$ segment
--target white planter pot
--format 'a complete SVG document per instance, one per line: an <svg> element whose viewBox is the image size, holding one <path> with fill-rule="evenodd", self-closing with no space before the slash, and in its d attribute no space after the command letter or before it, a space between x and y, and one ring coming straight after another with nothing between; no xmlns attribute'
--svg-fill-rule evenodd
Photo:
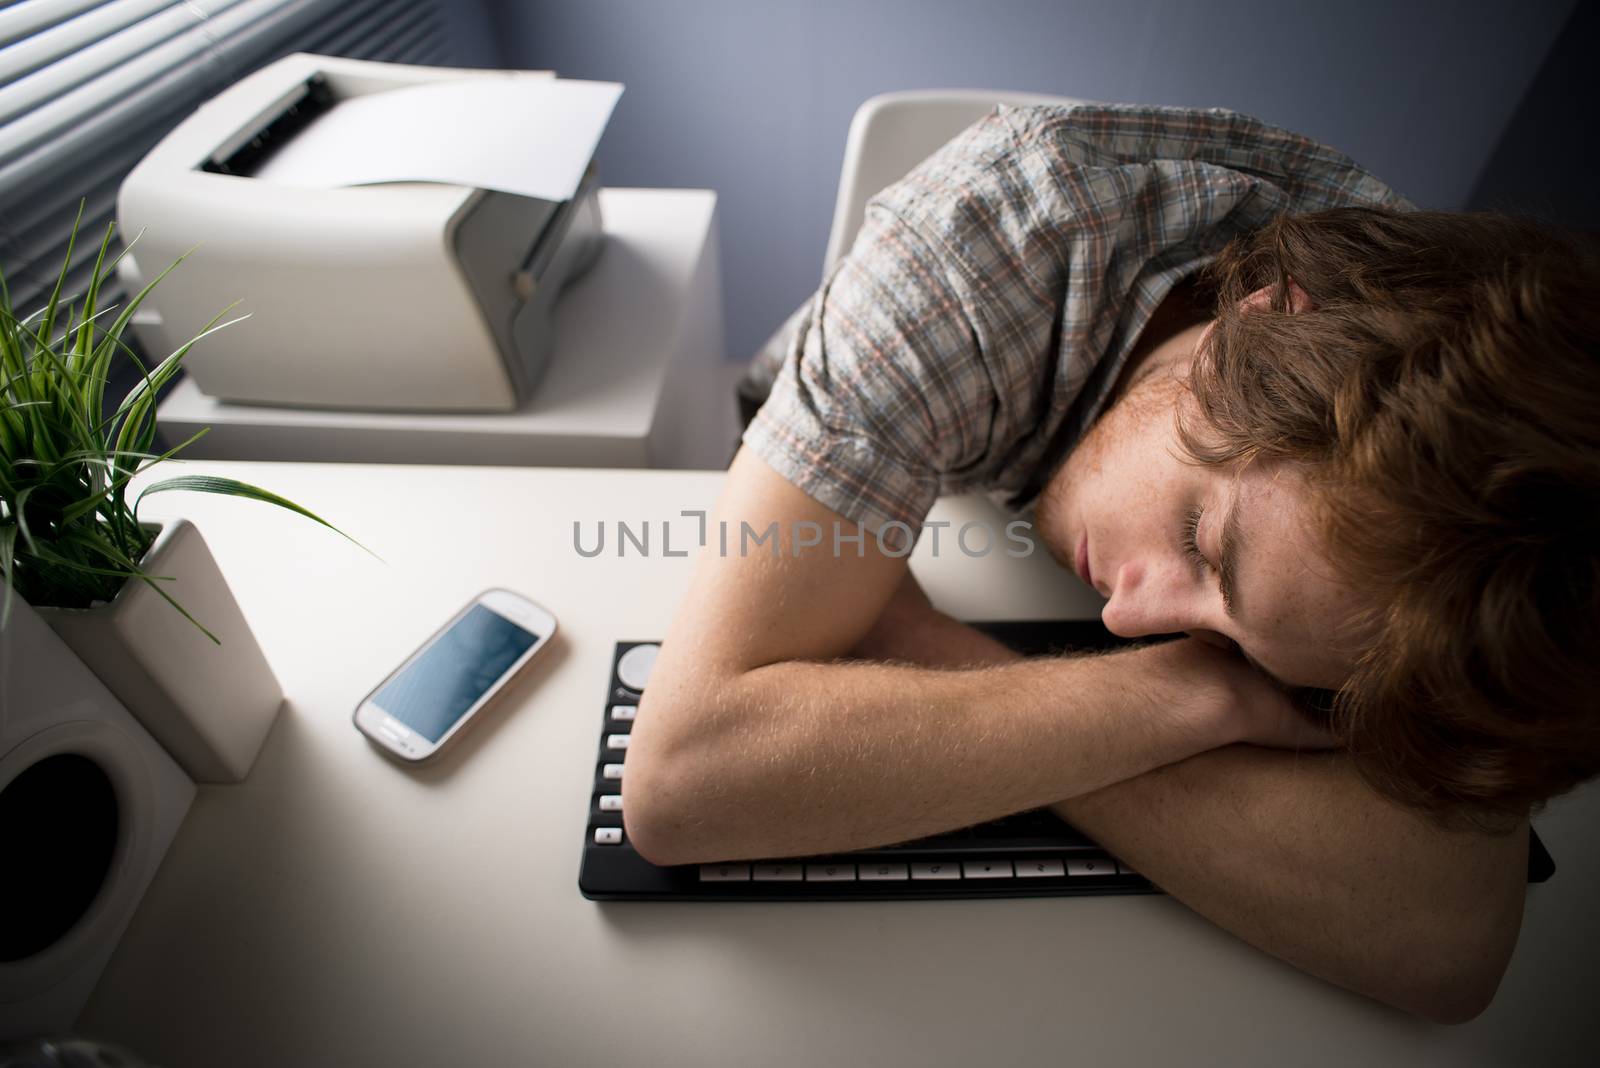
<svg viewBox="0 0 1600 1068"><path fill-rule="evenodd" d="M237 782L247 775L282 705L282 690L200 532L185 519L163 526L141 564L151 576L171 576L161 587L221 641L215 644L144 581L128 581L110 603L86 609L37 607L37 611L196 782Z"/></svg>
<svg viewBox="0 0 1600 1068"><path fill-rule="evenodd" d="M13 594L8 617L0 621L0 842L6 842L0 931L0 1047L25 1037L67 1033L83 1008L188 811L196 789L181 768L21 597Z"/></svg>

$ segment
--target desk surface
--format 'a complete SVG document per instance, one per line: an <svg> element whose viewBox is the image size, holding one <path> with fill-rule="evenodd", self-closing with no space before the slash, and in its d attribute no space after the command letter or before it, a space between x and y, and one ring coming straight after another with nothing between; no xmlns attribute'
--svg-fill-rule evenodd
<svg viewBox="0 0 1600 1068"><path fill-rule="evenodd" d="M288 702L246 783L204 787L77 1028L125 1044L159 1065L674 1065L843 1063L1440 1064L1576 1063L1600 1038L1591 999L1600 958L1598 790L1559 802L1537 823L1560 868L1552 882L1531 889L1520 946L1494 1006L1462 1028L1432 1027L1308 977L1245 945L1165 897L788 904L590 903L576 889L594 741L614 640L660 636L691 572L687 559L578 556L572 524L624 521L661 523L712 503L722 476L708 473L215 463L181 466L232 475L278 491L327 517L385 558L381 563L321 528L264 506L200 495L151 498L194 518L214 550L284 687ZM552 653L436 766L404 771L371 750L349 723L358 698L468 597L493 584L519 589L552 608L563 628ZM937 604L962 617L1046 618L1094 612L1098 601L1045 559L929 557L924 544L913 563ZM993 517L984 500L942 501L940 519ZM695 520L676 519L674 545L692 540Z"/></svg>

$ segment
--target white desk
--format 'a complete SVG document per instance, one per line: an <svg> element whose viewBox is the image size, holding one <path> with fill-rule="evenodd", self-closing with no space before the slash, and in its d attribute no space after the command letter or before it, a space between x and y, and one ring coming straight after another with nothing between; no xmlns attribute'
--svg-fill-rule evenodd
<svg viewBox="0 0 1600 1068"><path fill-rule="evenodd" d="M664 520L711 503L722 476L706 473L204 463L189 468L229 474L283 493L338 523L385 558L382 564L329 532L268 507L204 496L151 498L150 507L181 508L201 526L283 684L289 701L247 782L204 787L77 1028L127 1045L162 1066L529 1065L690 1066L755 1064L1428 1065L1578 1064L1600 1041L1593 999L1600 954L1599 790L1557 803L1537 824L1560 869L1549 884L1532 888L1520 946L1494 1006L1463 1028L1432 1027L1318 981L1248 947L1164 896L904 902L593 904L575 887L612 641L660 636L690 574L690 560L577 556L571 524L618 520ZM403 771L370 749L348 722L357 699L467 597L495 583L522 590L554 609L563 627L552 654L437 766ZM914 565L940 607L967 617L1049 618L1093 609L1096 602L1045 558L973 560L950 554ZM981 499L941 503L942 519L988 515ZM693 520L679 520L674 542L690 542Z"/></svg>
<svg viewBox="0 0 1600 1068"><path fill-rule="evenodd" d="M171 445L209 426L211 431L184 451L187 459L269 460L719 469L726 466L738 434L733 388L738 368L725 359L715 193L707 190L603 189L599 201L608 243L595 266L560 296L554 316L556 341L546 372L523 407L511 413L443 414L320 410L226 403L203 394L189 377L177 384L158 407L158 425ZM226 331L201 344L227 345Z"/></svg>

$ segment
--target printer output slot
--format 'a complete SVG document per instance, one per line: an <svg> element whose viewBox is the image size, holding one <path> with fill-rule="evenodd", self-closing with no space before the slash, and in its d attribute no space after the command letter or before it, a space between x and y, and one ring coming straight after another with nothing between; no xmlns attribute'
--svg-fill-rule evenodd
<svg viewBox="0 0 1600 1068"><path fill-rule="evenodd" d="M327 78L321 74L314 74L287 96L282 105L266 123L254 132L241 134L222 146L201 165L202 170L212 173L244 177L252 176L272 153L333 107L336 98Z"/></svg>

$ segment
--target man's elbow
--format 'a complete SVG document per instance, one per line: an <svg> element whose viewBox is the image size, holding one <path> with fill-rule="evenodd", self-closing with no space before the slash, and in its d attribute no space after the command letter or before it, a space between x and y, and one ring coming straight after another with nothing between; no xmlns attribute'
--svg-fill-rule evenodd
<svg viewBox="0 0 1600 1068"><path fill-rule="evenodd" d="M747 859L753 855L746 846L731 844L732 836L727 828L712 827L704 815L708 803L701 801L707 794L674 778L671 774L635 776L630 771L624 777L624 836L637 853L652 864L664 867Z"/></svg>
<svg viewBox="0 0 1600 1068"><path fill-rule="evenodd" d="M1470 974L1446 976L1424 990L1412 991L1410 996L1400 1006L1425 1021L1442 1025L1457 1025L1467 1023L1481 1015L1490 1005L1498 988L1503 969L1494 971L1484 970Z"/></svg>
<svg viewBox="0 0 1600 1068"><path fill-rule="evenodd" d="M1492 1003L1512 956L1520 931L1525 889L1520 885L1486 917L1480 914L1472 925L1462 924L1455 939L1443 940L1430 971L1395 1004L1428 1022L1445 1025L1465 1024L1481 1015Z"/></svg>
<svg viewBox="0 0 1600 1068"><path fill-rule="evenodd" d="M694 862L693 845L682 832L685 820L674 811L674 792L663 774L641 761L637 768L630 752L623 780L623 813L625 838L644 859L659 866L670 866Z"/></svg>
<svg viewBox="0 0 1600 1068"><path fill-rule="evenodd" d="M690 712L704 712L705 704L700 701L675 702L659 697L645 698L624 764L622 785L624 837L643 858L656 865L667 866L727 859L708 855L704 838L704 790L698 786L694 769L717 761L715 755L707 753L706 737L711 733L698 717L691 719Z"/></svg>

